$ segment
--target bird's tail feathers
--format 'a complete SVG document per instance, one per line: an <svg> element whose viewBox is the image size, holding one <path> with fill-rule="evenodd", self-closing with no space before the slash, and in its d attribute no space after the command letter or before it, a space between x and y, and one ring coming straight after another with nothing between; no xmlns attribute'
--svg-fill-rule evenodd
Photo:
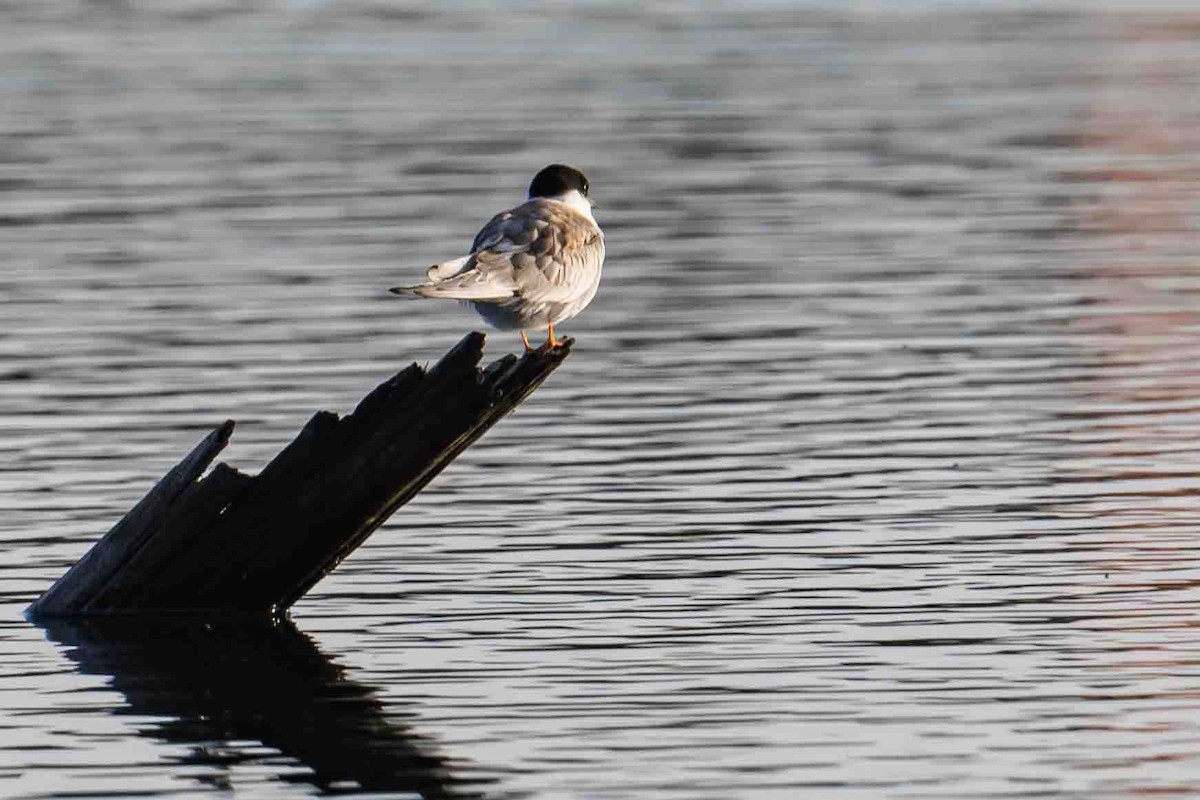
<svg viewBox="0 0 1200 800"><path fill-rule="evenodd" d="M411 297L445 298L466 301L484 301L497 302L511 298L513 294L511 290L478 282L442 282L444 283L394 287L388 290L394 294Z"/></svg>
<svg viewBox="0 0 1200 800"><path fill-rule="evenodd" d="M424 296L428 297L443 296L443 292L434 289L433 284L455 276L464 271L471 256L467 255L462 257L438 264L434 264L428 268L426 274L430 283L417 285L393 287L388 290L395 294L407 296Z"/></svg>
<svg viewBox="0 0 1200 800"><path fill-rule="evenodd" d="M390 288L388 291L394 294L411 297L416 297L420 296L420 289L424 287L418 285L414 285L412 286L399 286Z"/></svg>
<svg viewBox="0 0 1200 800"><path fill-rule="evenodd" d="M450 278L464 271L471 258L471 254L462 257L430 266L426 272L428 280L436 282Z"/></svg>

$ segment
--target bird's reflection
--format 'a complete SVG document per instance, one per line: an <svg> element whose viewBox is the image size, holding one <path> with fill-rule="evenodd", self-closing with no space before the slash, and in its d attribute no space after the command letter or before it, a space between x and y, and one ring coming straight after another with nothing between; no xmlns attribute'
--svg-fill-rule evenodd
<svg viewBox="0 0 1200 800"><path fill-rule="evenodd" d="M285 756L279 779L309 783L325 793L385 792L427 798L483 798L481 783L453 778L444 759L434 754L432 745L384 710L371 687L354 682L289 622L226 620L221 622L150 616L127 619L48 620L43 624L50 639L63 645L81 673L108 676L129 705L121 712L163 718L144 729L145 736L190 747L184 763L204 766L199 779L214 786L225 785L231 768L245 762L264 763L264 746Z"/></svg>

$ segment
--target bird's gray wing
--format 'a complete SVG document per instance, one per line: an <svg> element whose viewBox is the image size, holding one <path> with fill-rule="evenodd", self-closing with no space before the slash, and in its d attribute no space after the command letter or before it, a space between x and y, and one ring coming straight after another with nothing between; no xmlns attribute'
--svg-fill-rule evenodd
<svg viewBox="0 0 1200 800"><path fill-rule="evenodd" d="M470 300L501 302L516 295L535 302L571 302L593 284L604 257L603 236L593 222L564 204L545 200L533 200L494 217L477 235L469 256L429 268L430 285L420 287L420 294Z"/></svg>
<svg viewBox="0 0 1200 800"><path fill-rule="evenodd" d="M515 209L501 224L505 234L493 244L476 250L474 254L474 269L489 277L490 282L513 286L515 292L528 302L572 302L593 285L604 258L603 235L590 219L561 203L535 199Z"/></svg>

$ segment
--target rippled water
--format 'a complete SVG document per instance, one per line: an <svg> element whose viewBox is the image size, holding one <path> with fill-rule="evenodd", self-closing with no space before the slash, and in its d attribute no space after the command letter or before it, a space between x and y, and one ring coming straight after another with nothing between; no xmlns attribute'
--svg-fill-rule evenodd
<svg viewBox="0 0 1200 800"><path fill-rule="evenodd" d="M1064 8L849 14L828 8L557 5L504 12L362 3L111 3L0 6L0 543L0 796L11 797L211 796L294 797L322 792L434 798L1089 798L1200 794L1200 434L1200 15ZM227 459L246 470L258 468L319 408L342 410L407 361L435 359L477 321L457 306L399 302L383 290L462 248L489 213L518 199L535 169L558 159L588 171L609 241L605 280L594 306L564 329L578 344L553 378L294 609L295 627L28 625L20 612L204 433L227 416L241 421ZM492 354L518 348L514 334L492 334Z"/></svg>

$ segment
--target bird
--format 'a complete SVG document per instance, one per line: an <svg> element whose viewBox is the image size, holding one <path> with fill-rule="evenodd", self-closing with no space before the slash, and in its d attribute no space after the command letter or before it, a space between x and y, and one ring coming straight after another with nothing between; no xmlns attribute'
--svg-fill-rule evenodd
<svg viewBox="0 0 1200 800"><path fill-rule="evenodd" d="M534 350L525 332L547 329L549 347L558 347L554 325L577 315L592 301L598 290L605 253L604 235L593 215L589 181L581 171L565 164L551 164L538 172L529 186L526 201L493 217L476 235L468 254L428 267L426 283L390 288L394 294L455 299L473 307L488 324L500 330L518 330L526 352Z"/></svg>

